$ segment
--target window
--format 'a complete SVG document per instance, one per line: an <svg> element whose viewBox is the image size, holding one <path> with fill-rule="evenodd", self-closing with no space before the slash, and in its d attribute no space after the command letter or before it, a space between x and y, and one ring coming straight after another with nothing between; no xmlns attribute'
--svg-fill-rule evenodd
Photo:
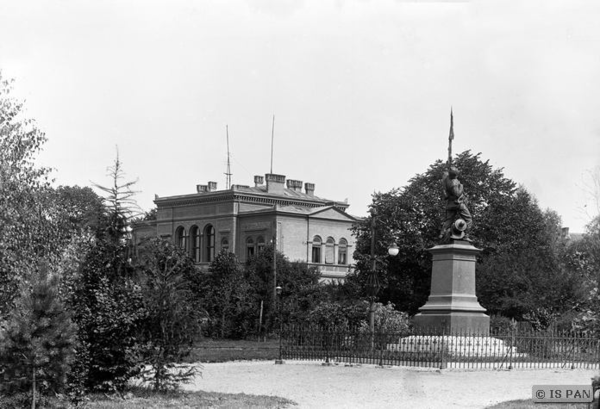
<svg viewBox="0 0 600 409"><path fill-rule="evenodd" d="M322 241L320 237L316 235L313 239L312 246L312 257L311 261L314 263L320 263L321 261L321 247Z"/></svg>
<svg viewBox="0 0 600 409"><path fill-rule="evenodd" d="M338 264L344 264L344 265L348 263L347 260L348 244L346 239L342 238L341 238L339 242L338 253Z"/></svg>
<svg viewBox="0 0 600 409"><path fill-rule="evenodd" d="M213 262L215 255L215 230L213 226L209 224L205 227L204 231L205 241L205 257L204 262Z"/></svg>
<svg viewBox="0 0 600 409"><path fill-rule="evenodd" d="M265 248L265 241L263 237L261 236L260 235L257 239L257 253L261 253Z"/></svg>
<svg viewBox="0 0 600 409"><path fill-rule="evenodd" d="M325 255L325 263L329 264L333 264L334 262L334 255L335 241L332 237L328 237L327 242L326 240Z"/></svg>
<svg viewBox="0 0 600 409"><path fill-rule="evenodd" d="M246 250L247 248L246 256L247 254L247 259L251 258L255 253L254 240L250 237L248 237L246 241Z"/></svg>
<svg viewBox="0 0 600 409"><path fill-rule="evenodd" d="M184 227L180 226L176 229L175 236L175 245L182 249L187 250L187 239L188 237Z"/></svg>
<svg viewBox="0 0 600 409"><path fill-rule="evenodd" d="M221 249L227 251L228 253L229 249L229 245L228 238L223 238L221 241Z"/></svg>
<svg viewBox="0 0 600 409"><path fill-rule="evenodd" d="M200 262L201 242L201 238L200 229L196 226L192 226L190 229L191 246L190 253L191 258L196 262Z"/></svg>

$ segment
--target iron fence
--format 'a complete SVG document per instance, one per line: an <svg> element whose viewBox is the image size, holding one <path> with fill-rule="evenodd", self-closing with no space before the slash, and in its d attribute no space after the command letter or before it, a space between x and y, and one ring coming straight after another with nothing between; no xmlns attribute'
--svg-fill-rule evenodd
<svg viewBox="0 0 600 409"><path fill-rule="evenodd" d="M513 330L509 331L492 331L488 334L454 331L451 335L437 330L402 332L371 332L364 328L348 329L290 325L282 328L280 347L281 359L296 360L312 360L350 364L370 364L390 366L414 366L440 368L491 369L507 369L524 368L528 369L559 368L573 369L577 368L594 369L600 368L600 340L590 334L568 331L561 332L557 331L542 332Z"/></svg>

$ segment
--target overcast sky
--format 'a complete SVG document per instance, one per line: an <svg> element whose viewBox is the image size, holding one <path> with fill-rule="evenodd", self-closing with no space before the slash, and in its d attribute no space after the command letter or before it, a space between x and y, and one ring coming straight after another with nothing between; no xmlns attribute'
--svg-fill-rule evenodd
<svg viewBox="0 0 600 409"><path fill-rule="evenodd" d="M195 193L195 185L215 181L225 189L227 157L226 128L228 124L233 184L253 185L253 176L270 172L272 115L276 115L273 172L316 185L315 195L336 200L349 199L351 215L364 216L373 192L404 186L413 175L424 172L435 160L446 158L450 108L454 109L454 153L470 149L536 195L541 207L556 210L573 232L581 232L589 218L584 214L586 177L600 162L600 1L494 1L296 0L168 1L0 0L0 67L4 77L15 78L17 95L26 100L27 113L49 137L39 162L53 168L57 184L71 185L110 184L106 174L118 148L129 180L139 178L139 204L148 211L155 196Z"/></svg>

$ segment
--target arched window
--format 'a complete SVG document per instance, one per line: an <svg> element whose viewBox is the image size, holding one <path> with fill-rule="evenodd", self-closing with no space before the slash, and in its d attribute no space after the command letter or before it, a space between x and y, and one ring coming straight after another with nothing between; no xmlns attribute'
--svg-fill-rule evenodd
<svg viewBox="0 0 600 409"><path fill-rule="evenodd" d="M187 250L187 239L188 237L185 228L181 226L180 226L176 229L175 236L175 245L182 249Z"/></svg>
<svg viewBox="0 0 600 409"><path fill-rule="evenodd" d="M229 245L228 238L227 239L226 237L221 240L221 249L227 251L228 253L229 249Z"/></svg>
<svg viewBox="0 0 600 409"><path fill-rule="evenodd" d="M200 262L201 258L200 259L201 249L201 238L200 229L195 225L190 228L191 247L190 250L190 255L194 262Z"/></svg>
<svg viewBox="0 0 600 409"><path fill-rule="evenodd" d="M314 263L320 263L321 261L321 247L322 241L321 237L317 236L316 235L313 239L312 244L312 256L311 261Z"/></svg>
<svg viewBox="0 0 600 409"><path fill-rule="evenodd" d="M325 253L325 263L329 264L333 264L334 262L334 255L335 241L332 237L328 237L326 242Z"/></svg>
<svg viewBox="0 0 600 409"><path fill-rule="evenodd" d="M246 245L247 253L246 251L247 259L248 259L255 255L255 246L254 241L252 237L248 237L246 241Z"/></svg>
<svg viewBox="0 0 600 409"><path fill-rule="evenodd" d="M265 239L261 236L260 235L257 239L257 252L258 254L262 252L265 248Z"/></svg>
<svg viewBox="0 0 600 409"><path fill-rule="evenodd" d="M338 264L344 264L344 265L348 263L347 253L348 251L348 243L346 239L345 238L341 238L339 242L338 251Z"/></svg>
<svg viewBox="0 0 600 409"><path fill-rule="evenodd" d="M209 224L205 227L204 231L205 243L205 257L204 262L213 262L215 255L215 230L213 226Z"/></svg>

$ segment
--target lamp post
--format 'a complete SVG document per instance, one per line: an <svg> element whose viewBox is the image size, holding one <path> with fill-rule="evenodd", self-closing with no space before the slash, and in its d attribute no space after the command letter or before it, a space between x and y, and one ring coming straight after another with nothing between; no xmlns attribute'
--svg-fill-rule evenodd
<svg viewBox="0 0 600 409"><path fill-rule="evenodd" d="M367 280L367 289L369 297L369 326L371 337L371 350L374 346L374 301L379 289L380 285L377 270L377 258L375 257L376 219L376 211L372 207L371 212L372 217L371 224L371 247L370 249L372 265ZM395 256L399 253L399 249L395 242L388 249L388 254L391 256Z"/></svg>
<svg viewBox="0 0 600 409"><path fill-rule="evenodd" d="M282 287L280 286L276 286L276 293L278 297L278 304L279 326L279 356L277 360L276 359L275 364L282 364L284 363L282 359Z"/></svg>

